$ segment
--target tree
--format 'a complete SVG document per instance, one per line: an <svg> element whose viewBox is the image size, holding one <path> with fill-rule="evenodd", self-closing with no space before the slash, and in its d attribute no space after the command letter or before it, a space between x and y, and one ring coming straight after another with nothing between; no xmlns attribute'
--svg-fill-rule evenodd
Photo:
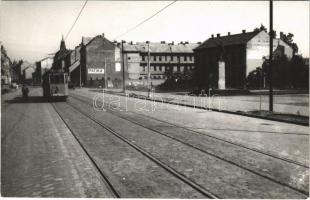
<svg viewBox="0 0 310 200"><path fill-rule="evenodd" d="M280 35L280 39L287 43L288 45L292 47L293 51L293 55L296 55L294 54L298 53L298 48L297 44L293 42L293 37L295 36L291 33L287 33L289 34L282 34Z"/></svg>
<svg viewBox="0 0 310 200"><path fill-rule="evenodd" d="M261 67L257 67L255 70L251 71L246 79L246 84L247 88L252 89L259 89L263 88L263 71Z"/></svg>
<svg viewBox="0 0 310 200"><path fill-rule="evenodd" d="M308 89L309 87L309 65L308 67L305 63L305 59L301 58L303 57L299 55L294 55L291 61L290 62L290 66L291 82L293 87L296 88Z"/></svg>
<svg viewBox="0 0 310 200"><path fill-rule="evenodd" d="M254 30L255 32L259 32L263 30L267 32L267 28L262 24L261 25L259 28L255 28Z"/></svg>

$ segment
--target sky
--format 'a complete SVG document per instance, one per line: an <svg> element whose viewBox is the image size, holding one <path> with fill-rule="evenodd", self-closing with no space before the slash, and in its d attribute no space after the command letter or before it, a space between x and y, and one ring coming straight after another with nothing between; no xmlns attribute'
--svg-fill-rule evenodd
<svg viewBox="0 0 310 200"><path fill-rule="evenodd" d="M269 1L178 1L147 22L117 40L140 42L146 41L157 42L163 41L174 42L186 41L191 42L205 41L213 34L227 35L227 31L232 34L241 33L243 29L250 31L262 24L269 29ZM0 40L6 49L11 59L21 59L33 62L40 60L52 53L56 52L59 48L62 35L66 35L77 16L85 1L0 1ZM72 49L80 43L82 36L94 36L104 33L106 38L112 41L118 36L172 2L170 1L88 1L80 17L66 41L66 47ZM275 1L273 5L274 9L274 19L273 26L277 33L281 31L285 33L290 32L294 34L294 40L299 48L299 52L305 57L309 57L309 1Z"/></svg>

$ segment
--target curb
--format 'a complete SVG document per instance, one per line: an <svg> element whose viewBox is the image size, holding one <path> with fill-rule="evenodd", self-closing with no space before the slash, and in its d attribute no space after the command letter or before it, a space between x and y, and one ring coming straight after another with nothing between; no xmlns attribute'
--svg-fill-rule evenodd
<svg viewBox="0 0 310 200"><path fill-rule="evenodd" d="M203 110L207 110L224 113L248 117L262 119L274 121L278 122L282 122L286 123L300 125L309 127L309 120L308 122L294 121L284 119L280 119L271 117L268 117L251 114L245 113L241 111L233 111L223 110L212 108L208 108L200 106L195 106L182 103L163 101L146 97L146 96L139 95L135 96L129 96L128 94L128 97L133 98L140 99L157 102L165 103L174 105L178 105L186 107L202 109ZM114 95L123 96L127 96L124 94L110 92L107 92L105 93ZM102 91L97 91L100 92Z"/></svg>

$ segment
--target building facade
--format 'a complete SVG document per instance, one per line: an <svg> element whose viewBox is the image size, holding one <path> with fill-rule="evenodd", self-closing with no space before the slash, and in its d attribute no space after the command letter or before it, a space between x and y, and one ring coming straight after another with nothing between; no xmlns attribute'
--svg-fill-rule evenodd
<svg viewBox="0 0 310 200"><path fill-rule="evenodd" d="M42 83L42 78L43 74L52 68L53 62L53 57L51 56L49 56L37 62L36 61L35 70L32 75L33 83L35 85L41 85Z"/></svg>
<svg viewBox="0 0 310 200"><path fill-rule="evenodd" d="M179 72L181 73L187 70L194 71L194 56L193 49L197 47L200 43L194 43L182 42L177 44L171 43L167 43L163 41L159 43L139 42L134 44L133 42L125 43L123 44L124 48L124 58L125 68L128 73L128 79L127 85L147 85L148 79L148 70L150 70L150 81L153 86L158 85L164 82L167 78L167 73L170 72L172 73ZM150 64L150 69L148 69L148 61Z"/></svg>
<svg viewBox="0 0 310 200"><path fill-rule="evenodd" d="M60 71L69 72L69 68L67 67L71 66L71 53L72 51L66 48L65 42L63 36L60 44L60 48L59 51L56 52L53 59L52 70Z"/></svg>
<svg viewBox="0 0 310 200"><path fill-rule="evenodd" d="M23 76L22 74L23 78L23 82L28 84L32 84L32 75L34 71L35 71L34 66L30 66L26 68L23 70Z"/></svg>
<svg viewBox="0 0 310 200"><path fill-rule="evenodd" d="M251 32L242 31L242 33L232 35L229 33L225 36L216 35L216 37L213 35L194 50L195 54L195 61L197 85L201 88L217 88L221 89L232 88L244 89L246 84L246 79L249 74L258 67L262 67L264 60L269 54L269 34L263 29L256 29ZM273 42L273 50L277 50L281 49L283 54L287 56L288 59L291 59L293 55L293 49L281 39L275 38Z"/></svg>
<svg viewBox="0 0 310 200"><path fill-rule="evenodd" d="M71 52L70 59L71 64L69 67L70 76L70 80L76 85L80 84L86 86L92 87L105 86L105 84L110 88L121 88L123 83L121 63L121 52L119 47L115 44L104 37L104 34L92 38L90 37L82 37L82 41L80 45L76 47L74 51Z"/></svg>

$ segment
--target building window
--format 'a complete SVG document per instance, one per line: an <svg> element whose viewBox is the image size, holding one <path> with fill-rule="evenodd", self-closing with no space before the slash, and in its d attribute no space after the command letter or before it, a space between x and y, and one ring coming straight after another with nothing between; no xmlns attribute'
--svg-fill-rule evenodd
<svg viewBox="0 0 310 200"><path fill-rule="evenodd" d="M154 56L154 61L156 61L156 56Z"/></svg>
<svg viewBox="0 0 310 200"><path fill-rule="evenodd" d="M162 61L162 57L160 55L159 57L159 61Z"/></svg>
<svg viewBox="0 0 310 200"><path fill-rule="evenodd" d="M173 61L173 56L171 56L171 61Z"/></svg>
<svg viewBox="0 0 310 200"><path fill-rule="evenodd" d="M142 56L142 61L145 61L145 56Z"/></svg>
<svg viewBox="0 0 310 200"><path fill-rule="evenodd" d="M128 61L129 60L132 58L128 57Z"/></svg>
<svg viewBox="0 0 310 200"><path fill-rule="evenodd" d="M189 60L192 61L193 57L194 56L189 56Z"/></svg>
<svg viewBox="0 0 310 200"><path fill-rule="evenodd" d="M115 71L117 72L121 71L121 64L119 63L115 63Z"/></svg>
<svg viewBox="0 0 310 200"><path fill-rule="evenodd" d="M162 71L162 66L159 66L159 71Z"/></svg>
<svg viewBox="0 0 310 200"><path fill-rule="evenodd" d="M154 67L154 71L157 71L157 67L155 65Z"/></svg>
<svg viewBox="0 0 310 200"><path fill-rule="evenodd" d="M184 61L187 61L187 56L184 56Z"/></svg>

